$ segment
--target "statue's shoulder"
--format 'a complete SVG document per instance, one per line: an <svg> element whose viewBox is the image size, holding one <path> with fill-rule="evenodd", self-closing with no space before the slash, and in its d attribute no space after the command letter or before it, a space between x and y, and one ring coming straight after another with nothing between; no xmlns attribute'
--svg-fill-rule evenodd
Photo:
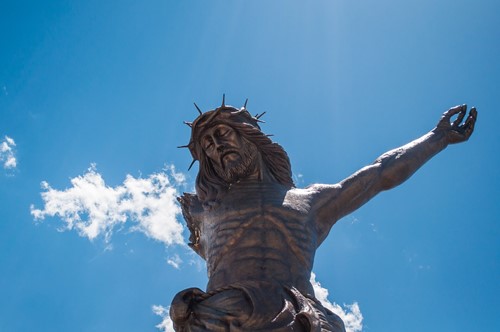
<svg viewBox="0 0 500 332"><path fill-rule="evenodd" d="M204 258L203 251L201 247L200 240L200 234L201 224L203 219L204 211L203 205L196 194L188 193L184 193L183 195L177 198L181 206L182 213L187 225L190 232L189 245L194 251Z"/></svg>
<svg viewBox="0 0 500 332"><path fill-rule="evenodd" d="M285 198L282 205L295 211L302 213L309 214L311 210L311 204L314 197L313 192L307 188L292 188L287 191Z"/></svg>
<svg viewBox="0 0 500 332"><path fill-rule="evenodd" d="M305 198L310 194L309 190L306 189L308 188L292 188L286 191L285 199L301 199Z"/></svg>
<svg viewBox="0 0 500 332"><path fill-rule="evenodd" d="M325 189L332 186L320 184L313 184L303 188L291 188L291 189L287 191L286 197L289 198L312 199L319 194Z"/></svg>
<svg viewBox="0 0 500 332"><path fill-rule="evenodd" d="M297 205L300 201L300 206L307 207L308 212L313 219L318 208L319 208L332 199L336 197L341 189L341 186L338 184L312 184L304 188L294 188L289 190L286 196L286 202L296 202Z"/></svg>
<svg viewBox="0 0 500 332"><path fill-rule="evenodd" d="M317 199L321 199L325 196L330 197L333 195L337 194L342 188L341 184L340 183L334 184L326 184L316 183L310 185L303 189L307 192L307 195L310 195L312 198Z"/></svg>

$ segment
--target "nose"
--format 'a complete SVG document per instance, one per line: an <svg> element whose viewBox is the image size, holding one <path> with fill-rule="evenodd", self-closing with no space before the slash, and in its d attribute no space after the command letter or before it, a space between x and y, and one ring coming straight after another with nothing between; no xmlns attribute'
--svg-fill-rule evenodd
<svg viewBox="0 0 500 332"><path fill-rule="evenodd" d="M213 140L217 151L222 152L224 150L225 146L223 142L220 138L216 137L214 137Z"/></svg>

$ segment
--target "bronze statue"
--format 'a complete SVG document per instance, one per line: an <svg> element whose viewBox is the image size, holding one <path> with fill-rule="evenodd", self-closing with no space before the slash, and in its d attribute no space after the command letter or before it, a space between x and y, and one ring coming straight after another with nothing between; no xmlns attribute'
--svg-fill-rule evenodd
<svg viewBox="0 0 500 332"><path fill-rule="evenodd" d="M331 228L338 220L357 209L377 194L401 184L430 158L451 144L466 141L472 134L477 115L475 108L471 109L467 118L463 123L467 109L466 105L456 106L445 112L435 128L425 135L403 146L383 154L370 165L366 166L338 184L315 184L303 189L295 188L291 176L290 162L284 149L260 131L258 115L253 118L244 106L240 109L225 105L223 100L222 107L203 113L196 106L201 115L193 122L188 124L192 129L191 139L187 147L195 160L199 161L199 173L196 180L196 194L185 193L178 199L191 234L189 246L206 261L209 280L206 292L194 287L178 293L172 302L170 314L177 331L345 331L344 324L338 316L323 307L315 297L310 280L310 276L316 250L326 238ZM455 114L456 120L450 121Z"/></svg>

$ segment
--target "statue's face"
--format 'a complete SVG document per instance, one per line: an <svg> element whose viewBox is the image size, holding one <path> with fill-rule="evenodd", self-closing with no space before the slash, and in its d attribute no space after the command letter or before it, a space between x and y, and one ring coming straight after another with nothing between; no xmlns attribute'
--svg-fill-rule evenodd
<svg viewBox="0 0 500 332"><path fill-rule="evenodd" d="M211 161L218 175L226 181L230 183L248 176L255 171L257 157L258 151L255 145L244 138L230 126L223 124L218 124L205 130L201 137L201 146L205 153Z"/></svg>

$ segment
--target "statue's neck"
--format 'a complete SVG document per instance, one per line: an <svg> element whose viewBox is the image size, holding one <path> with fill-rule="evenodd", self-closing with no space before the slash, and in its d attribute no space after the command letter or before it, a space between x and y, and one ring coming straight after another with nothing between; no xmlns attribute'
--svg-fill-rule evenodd
<svg viewBox="0 0 500 332"><path fill-rule="evenodd" d="M260 158L255 164L254 170L248 175L230 184L229 185L226 190L219 192L216 200L212 201L208 201L203 204L210 209L217 207L223 201L227 203L229 201L244 199L245 196L251 195L253 198L254 194L259 196L266 195L270 192L276 193L277 195L284 193L289 188L278 182L269 170L266 164Z"/></svg>
<svg viewBox="0 0 500 332"><path fill-rule="evenodd" d="M269 192L283 192L283 190L289 189L284 186L276 180L276 178L272 175L267 166L261 163L260 167L254 172L250 175L231 184L225 194L225 196L231 200L231 195L239 195L252 192L260 193Z"/></svg>
<svg viewBox="0 0 500 332"><path fill-rule="evenodd" d="M273 179L265 177L264 179L256 178L246 178L238 181L230 185L228 189L228 193L244 189L252 189L275 188L283 186Z"/></svg>

